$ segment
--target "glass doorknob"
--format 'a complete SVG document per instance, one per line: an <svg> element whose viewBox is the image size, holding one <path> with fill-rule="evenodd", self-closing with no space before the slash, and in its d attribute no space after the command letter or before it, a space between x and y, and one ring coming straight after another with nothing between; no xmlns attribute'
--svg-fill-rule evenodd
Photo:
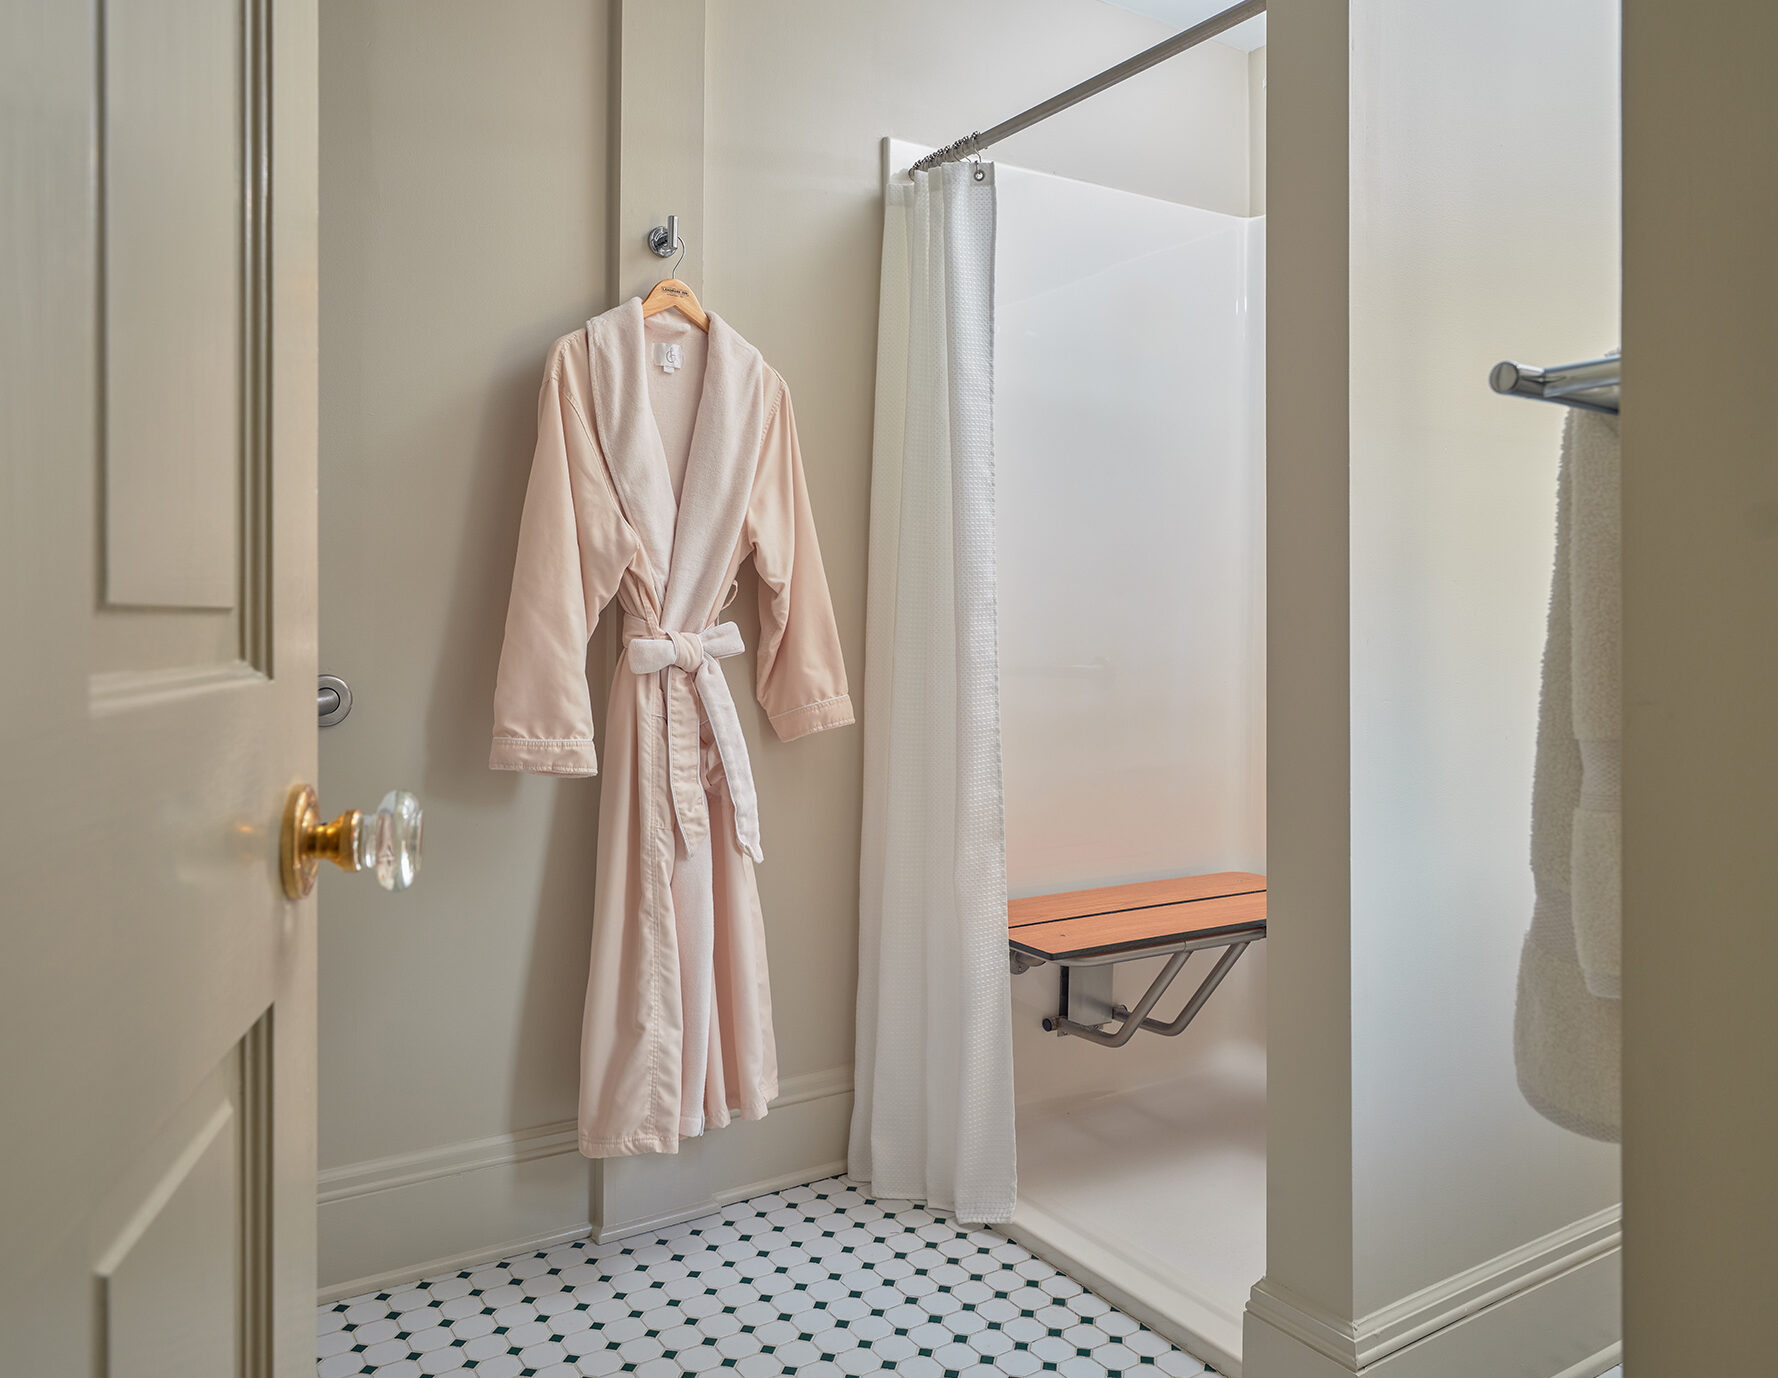
<svg viewBox="0 0 1778 1378"><path fill-rule="evenodd" d="M312 891L320 862L326 859L347 872L371 870L384 890L403 891L414 883L421 867L423 811L418 799L407 791L393 790L386 794L375 812L368 815L359 810L348 810L329 822L322 822L314 787L302 784L293 788L287 800L281 836L281 871L284 891L290 899L302 899Z"/></svg>

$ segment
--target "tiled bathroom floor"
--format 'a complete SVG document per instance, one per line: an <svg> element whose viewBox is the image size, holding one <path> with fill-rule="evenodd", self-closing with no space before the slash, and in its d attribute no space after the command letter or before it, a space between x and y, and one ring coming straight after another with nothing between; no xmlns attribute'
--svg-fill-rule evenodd
<svg viewBox="0 0 1778 1378"><path fill-rule="evenodd" d="M872 1200L838 1178L749 1200L662 1232L603 1245L583 1241L323 1307L318 1312L318 1378L451 1376L455 1378L596 1378L621 1372L656 1378L727 1369L747 1378L784 1374L823 1378L891 1371L912 1378L1016 1378L1053 1372L1072 1378L1141 1373L1184 1378L1209 1373L1205 1366L997 1233L965 1228L905 1202Z"/></svg>

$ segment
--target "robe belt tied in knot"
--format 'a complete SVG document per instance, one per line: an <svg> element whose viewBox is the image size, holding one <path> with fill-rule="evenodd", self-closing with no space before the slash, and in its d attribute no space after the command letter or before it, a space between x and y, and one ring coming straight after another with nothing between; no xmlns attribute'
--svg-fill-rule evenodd
<svg viewBox="0 0 1778 1378"><path fill-rule="evenodd" d="M688 853L695 854L710 834L709 810L700 773L699 702L711 726L734 811L736 836L741 848L757 862L762 860L756 793L745 741L732 695L717 660L740 654L744 648L739 628L734 623L716 623L697 633L651 627L639 617L625 618L625 636L629 667L637 674L662 673L666 721L668 782L677 824Z"/></svg>
<svg viewBox="0 0 1778 1378"><path fill-rule="evenodd" d="M628 642L631 670L641 674L652 673L671 667L693 675L698 673L706 658L719 659L740 654L744 648L739 628L734 623L717 623L699 633L664 631L657 637L636 637Z"/></svg>

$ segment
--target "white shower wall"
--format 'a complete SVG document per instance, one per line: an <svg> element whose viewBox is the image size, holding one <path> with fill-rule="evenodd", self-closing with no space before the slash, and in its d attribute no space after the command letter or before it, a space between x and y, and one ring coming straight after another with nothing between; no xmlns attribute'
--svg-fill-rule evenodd
<svg viewBox="0 0 1778 1378"><path fill-rule="evenodd" d="M1001 689L1009 892L1017 896L1197 872L1265 869L1263 438L1264 223L1004 165L998 168L996 435L999 511ZM1041 968L1014 981L1020 1103L1182 1076L1220 1058L1251 1063L1260 1053L1264 947L1254 947L1189 1032L1174 1040L1140 1037L1116 1052L1042 1033L1038 1022L1057 1000L1057 973ZM1118 996L1132 1005L1154 969L1148 962L1119 969Z"/></svg>
<svg viewBox="0 0 1778 1378"><path fill-rule="evenodd" d="M1000 560L1000 635L1009 883L1015 895L1215 869L1263 869L1263 734L1256 731L1264 684L1256 656L1263 622L1259 331L1263 328L1263 223L1016 168L999 168L996 411Z"/></svg>

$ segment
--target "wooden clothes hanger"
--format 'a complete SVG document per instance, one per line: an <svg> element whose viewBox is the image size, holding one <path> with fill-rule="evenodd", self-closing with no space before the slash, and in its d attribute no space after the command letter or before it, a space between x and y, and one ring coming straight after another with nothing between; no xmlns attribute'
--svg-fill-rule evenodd
<svg viewBox="0 0 1778 1378"><path fill-rule="evenodd" d="M645 319L670 309L676 309L700 329L708 333L710 327L708 315L701 306L692 288L675 276L656 283L642 302L642 315ZM683 240L677 237L676 217L669 217L681 258L674 265L675 271L684 257L685 247Z"/></svg>
<svg viewBox="0 0 1778 1378"><path fill-rule="evenodd" d="M680 279L670 278L656 284L642 303L642 314L645 319L670 309L677 309L699 328L707 333L709 329L709 316L701 307L692 289Z"/></svg>

